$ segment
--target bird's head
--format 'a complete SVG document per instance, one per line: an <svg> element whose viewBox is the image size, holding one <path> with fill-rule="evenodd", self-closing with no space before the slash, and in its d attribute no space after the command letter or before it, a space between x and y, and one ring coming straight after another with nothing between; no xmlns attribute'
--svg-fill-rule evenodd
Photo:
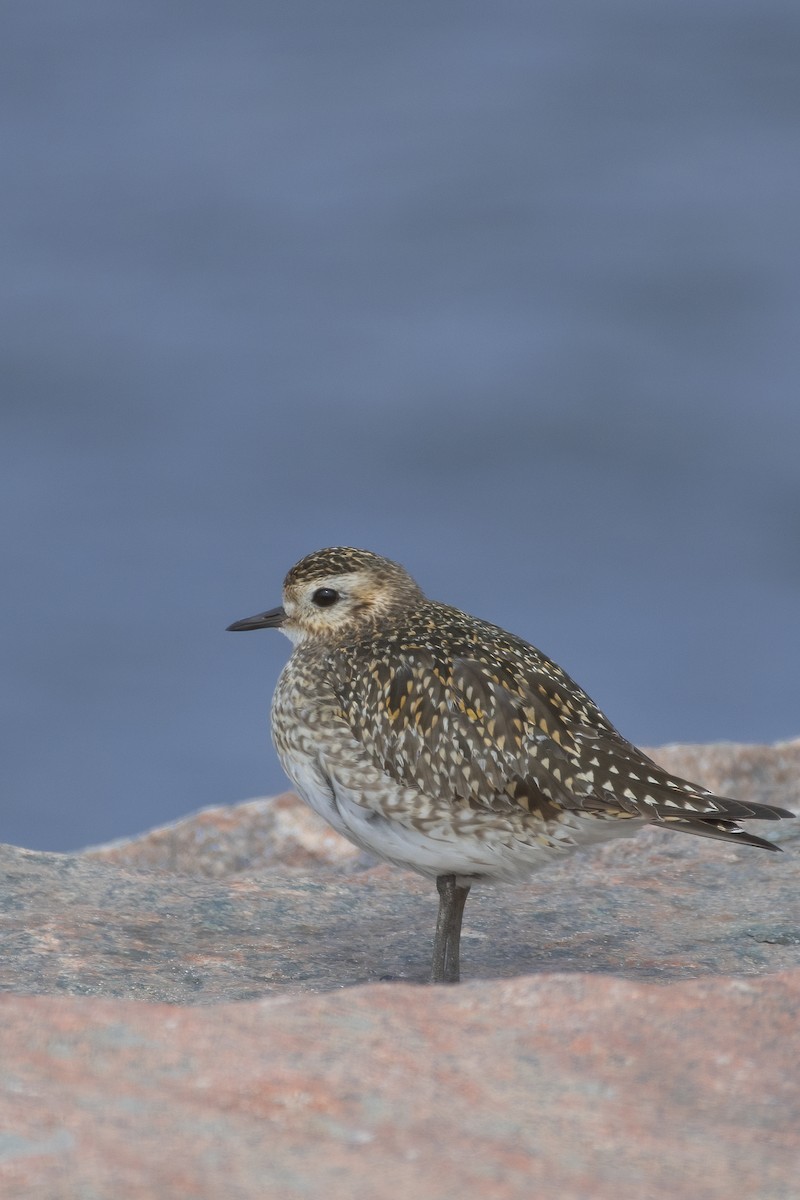
<svg viewBox="0 0 800 1200"><path fill-rule="evenodd" d="M235 623L227 628L232 631L245 631L263 628L280 628L295 645L311 639L328 640L344 640L392 615L415 606L424 599L420 588L401 565L368 551L346 547L335 547L317 551L305 557L290 570L283 584L283 605Z"/></svg>

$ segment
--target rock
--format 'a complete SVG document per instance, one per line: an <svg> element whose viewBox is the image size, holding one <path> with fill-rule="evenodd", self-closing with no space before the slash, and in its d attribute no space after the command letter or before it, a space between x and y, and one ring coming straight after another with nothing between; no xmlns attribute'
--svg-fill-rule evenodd
<svg viewBox="0 0 800 1200"><path fill-rule="evenodd" d="M386 866L368 866L294 798L285 796L206 812L130 841L67 856L0 847L0 937L0 1195L4 1197L183 1197L380 1199L411 1193L419 1200L467 1196L548 1200L729 1200L793 1200L800 1171L800 1069L796 1017L800 996L800 854L792 821L757 827L783 835L784 855L651 829L554 864L521 888L475 889L466 909L460 989L417 987L427 976L437 896L431 884ZM652 753L667 766L722 792L798 809L799 741L773 747L668 747Z"/></svg>
<svg viewBox="0 0 800 1200"><path fill-rule="evenodd" d="M800 970L764 980L711 979L662 987L602 976L550 975L438 989L379 985L315 996L193 1008L123 1001L0 997L0 1058L6 1095L0 1139L0 1193L5 1199L78 1197L288 1200L366 1200L486 1198L504 1200L792 1200L799 1175L800 1066L797 1034Z"/></svg>
<svg viewBox="0 0 800 1200"><path fill-rule="evenodd" d="M212 878L258 871L276 864L289 868L309 869L321 864L346 867L355 864L359 857L358 849L336 833L293 793L285 793L276 797L255 799L237 805L208 808L142 835L87 849L83 854L94 860Z"/></svg>
<svg viewBox="0 0 800 1200"><path fill-rule="evenodd" d="M438 897L432 883L384 865L348 875L321 865L311 874L271 867L260 873L214 880L132 869L80 856L43 854L7 847L0 850L6 897L0 988L27 992L141 998L191 1004L247 999L278 993L323 990L393 978L422 983L427 978ZM754 975L788 969L800 961L800 855L778 854L655 830L562 860L518 888L475 888L466 908L461 967L465 980L492 979L552 971L611 973L632 979L668 981L714 975Z"/></svg>

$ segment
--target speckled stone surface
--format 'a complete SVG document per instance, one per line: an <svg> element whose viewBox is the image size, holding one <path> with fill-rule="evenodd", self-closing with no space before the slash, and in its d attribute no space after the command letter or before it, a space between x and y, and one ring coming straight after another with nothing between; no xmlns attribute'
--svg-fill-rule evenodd
<svg viewBox="0 0 800 1200"><path fill-rule="evenodd" d="M230 1200L398 1200L713 1200L796 1200L800 1167L800 1059L797 1038L800 971L766 980L709 979L663 987L598 976L541 976L448 989L379 985L316 996L196 1009L103 1000L0 997L0 1081L5 1091L0 1139L0 1193L3 1197Z"/></svg>
<svg viewBox="0 0 800 1200"><path fill-rule="evenodd" d="M175 874L214 878L250 873L278 866L298 870L331 867L349 868L358 862L359 850L334 831L291 792L274 797L254 799L237 805L208 808L180 820L133 838L87 849L82 856L98 861L165 871Z"/></svg>
<svg viewBox="0 0 800 1200"><path fill-rule="evenodd" d="M426 881L383 866L348 876L296 873L273 868L257 876L209 880L132 870L71 856L47 855L3 847L0 852L4 897L0 990L152 999L191 1004L256 998L268 994L327 990L391 978L422 983L427 978L437 903L436 891ZM609 973L640 980L674 980L710 975L755 975L800 965L800 854L774 854L655 831L549 867L520 888L474 889L466 911L462 951L464 981L555 971Z"/></svg>
<svg viewBox="0 0 800 1200"><path fill-rule="evenodd" d="M569 1200L797 1200L800 1163L800 828L780 824L784 855L651 830L556 863L519 888L475 889L466 909L462 958L463 986L457 989L420 987L427 975L437 895L428 882L385 866L370 867L290 796L207 812L125 843L68 856L0 848L0 1197L50 1199L343 1197L370 1200L413 1194L416 1200L474 1197ZM670 747L654 752L665 764L719 790L795 809L800 808L800 740L775 747Z"/></svg>

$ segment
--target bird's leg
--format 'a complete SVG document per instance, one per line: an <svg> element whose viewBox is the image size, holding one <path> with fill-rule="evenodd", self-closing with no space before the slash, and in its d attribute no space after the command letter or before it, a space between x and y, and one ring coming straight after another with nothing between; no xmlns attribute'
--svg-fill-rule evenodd
<svg viewBox="0 0 800 1200"><path fill-rule="evenodd" d="M455 874L437 876L436 882L440 900L434 944L431 983L458 983L460 978L460 940L462 920L465 903L469 892L469 886L457 886Z"/></svg>

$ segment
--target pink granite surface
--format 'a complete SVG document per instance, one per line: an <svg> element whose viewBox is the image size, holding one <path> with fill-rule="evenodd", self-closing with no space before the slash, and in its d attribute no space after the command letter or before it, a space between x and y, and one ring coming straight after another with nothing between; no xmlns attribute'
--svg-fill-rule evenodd
<svg viewBox="0 0 800 1200"><path fill-rule="evenodd" d="M462 987L424 987L436 902L426 881L362 861L290 796L207 812L125 843L68 857L0 848L0 1197L65 1198L354 1198L600 1200L798 1200L800 1185L800 830L782 823L783 855L651 831L552 866L520 889L487 889L470 897L465 924ZM668 747L655 753L668 765L725 792L800 808L800 741L776 747Z"/></svg>

